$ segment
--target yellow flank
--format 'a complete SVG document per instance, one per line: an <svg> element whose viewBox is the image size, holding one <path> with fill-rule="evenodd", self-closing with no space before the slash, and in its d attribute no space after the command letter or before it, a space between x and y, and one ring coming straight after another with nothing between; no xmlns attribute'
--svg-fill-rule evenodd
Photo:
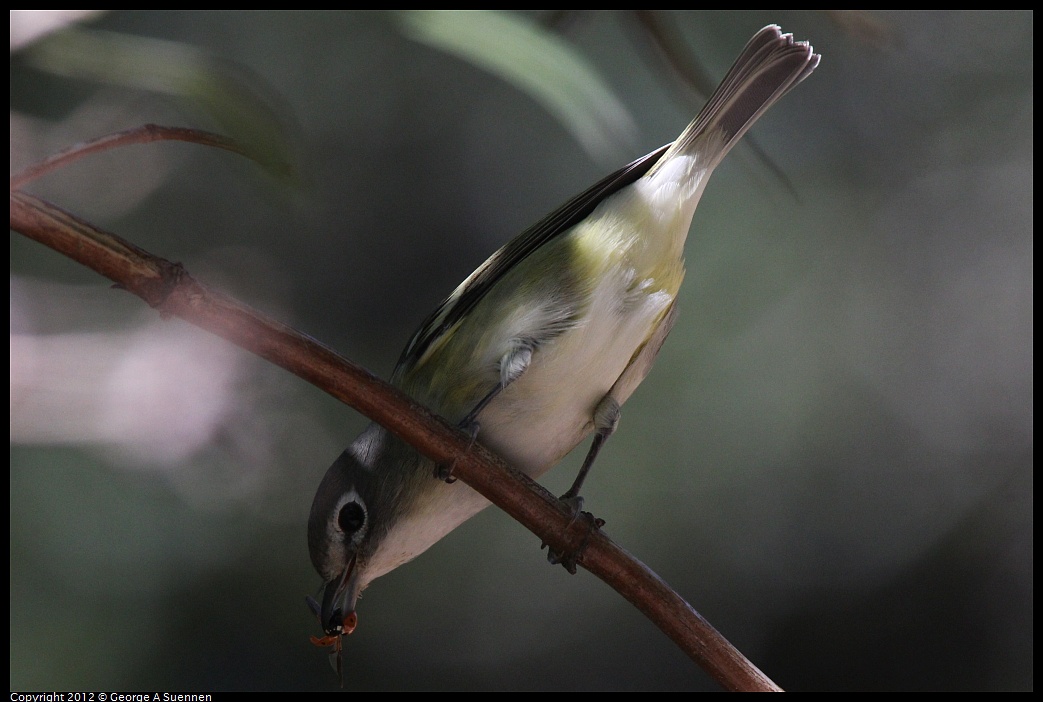
<svg viewBox="0 0 1043 702"><path fill-rule="evenodd" d="M570 234L574 242L574 264L584 280L596 280L610 268L623 267L632 271L635 291L639 287L647 291L664 291L672 297L677 294L684 275L683 249L696 203L678 197L677 191L680 186L674 182L663 183L663 177L646 176L630 187L610 197ZM662 208L662 201L675 200L669 208ZM683 156L678 159L692 160Z"/></svg>

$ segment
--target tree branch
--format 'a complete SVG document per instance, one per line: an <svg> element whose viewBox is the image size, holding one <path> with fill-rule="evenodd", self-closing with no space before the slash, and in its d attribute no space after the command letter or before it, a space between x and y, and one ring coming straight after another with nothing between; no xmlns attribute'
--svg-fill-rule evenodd
<svg viewBox="0 0 1043 702"><path fill-rule="evenodd" d="M271 164L259 154L252 153L234 140L211 132L188 128L168 127L152 124L144 125L76 144L10 177L10 188L15 189L88 155L105 151L121 146L148 143L156 141L182 141L200 144L231 151L250 158L262 166L272 166L275 172L286 175L290 174L291 168L288 163Z"/></svg>
<svg viewBox="0 0 1043 702"><path fill-rule="evenodd" d="M729 690L772 691L780 690L657 575L584 519L574 519L572 513L552 494L392 386L318 342L193 279L182 265L153 255L15 187L13 180L10 198L10 228L85 265L139 297L165 315L178 316L284 368L378 422L439 464L454 464L453 473L513 517L558 552L575 553L577 563L607 583L638 608L723 687Z"/></svg>

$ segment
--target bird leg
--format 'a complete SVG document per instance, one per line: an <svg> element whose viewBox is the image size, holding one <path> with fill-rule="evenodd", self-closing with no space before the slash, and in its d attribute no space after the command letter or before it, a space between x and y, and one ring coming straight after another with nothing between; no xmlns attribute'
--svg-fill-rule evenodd
<svg viewBox="0 0 1043 702"><path fill-rule="evenodd" d="M477 417L482 410L504 390L524 373L531 363L533 352L532 345L524 342L510 349L502 358L500 364L500 380L468 413L458 424L459 428L469 433L471 440L468 449L477 438L480 428ZM457 480L452 475L455 461L449 465L440 464L435 467L435 478L450 484Z"/></svg>
<svg viewBox="0 0 1043 702"><path fill-rule="evenodd" d="M573 515L569 528L582 515L591 522L591 526L581 545L574 552L566 554L548 547L548 561L553 565L562 564L570 574L575 574L577 559L589 539L589 532L603 525L604 521L582 511L583 499L579 494L582 485L599 452L618 425L620 414L620 405L610 393L600 400L594 412L595 434L591 445L578 474L572 485L560 498L568 507ZM544 542L540 548L549 545Z"/></svg>
<svg viewBox="0 0 1043 702"><path fill-rule="evenodd" d="M618 426L620 415L620 404L610 395L606 395L599 403L594 412L594 421L595 431L594 438L579 472L572 485L559 499L570 505L574 512L578 513L583 505L583 498L578 494L589 471L602 447Z"/></svg>

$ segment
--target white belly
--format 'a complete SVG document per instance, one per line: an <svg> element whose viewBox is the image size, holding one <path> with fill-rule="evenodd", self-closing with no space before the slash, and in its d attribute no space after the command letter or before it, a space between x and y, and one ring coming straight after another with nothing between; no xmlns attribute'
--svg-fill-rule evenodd
<svg viewBox="0 0 1043 702"><path fill-rule="evenodd" d="M478 418L480 425L479 440L516 467L533 477L541 476L592 431L594 409L605 396L663 316L673 299L672 294L652 288L651 281L634 282L632 271L623 269L605 278L592 295L589 312L580 324L537 348L527 370L482 411ZM627 397L616 397L621 404Z"/></svg>

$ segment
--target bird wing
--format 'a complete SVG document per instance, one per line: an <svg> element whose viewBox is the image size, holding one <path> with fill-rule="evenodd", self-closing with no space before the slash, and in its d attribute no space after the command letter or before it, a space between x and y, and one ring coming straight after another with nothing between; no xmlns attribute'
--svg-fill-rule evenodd
<svg viewBox="0 0 1043 702"><path fill-rule="evenodd" d="M565 232L588 216L603 200L642 177L656 164L670 145L668 144L636 160L604 178L583 192L569 200L497 251L467 278L422 324L405 348L396 366L396 372L416 362L434 342L449 330L480 302L493 286L512 268L546 243Z"/></svg>

